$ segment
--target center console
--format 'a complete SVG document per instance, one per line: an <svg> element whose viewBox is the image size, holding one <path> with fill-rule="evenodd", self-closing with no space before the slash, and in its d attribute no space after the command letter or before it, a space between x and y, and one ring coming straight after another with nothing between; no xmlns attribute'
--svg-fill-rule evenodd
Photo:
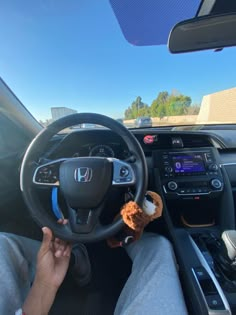
<svg viewBox="0 0 236 315"><path fill-rule="evenodd" d="M164 214L171 235L180 269L180 274L186 295L189 314L231 315L236 314L236 278L227 269L227 265L222 263L222 254L221 233L226 229L233 226L233 219L230 214L233 206L232 191L225 170L222 166L217 148L212 147L205 147L201 148L172 148L168 150L162 149L152 152L156 186L161 193L166 207Z"/></svg>
<svg viewBox="0 0 236 315"><path fill-rule="evenodd" d="M202 233L194 235L183 229L178 229L174 232L176 253L180 268L184 289L188 296L188 304L189 314L204 315L231 315L235 314L235 286L233 289L233 283L230 287L230 281L223 283L210 252L206 247L199 244L198 238ZM209 230L205 235L210 234Z"/></svg>

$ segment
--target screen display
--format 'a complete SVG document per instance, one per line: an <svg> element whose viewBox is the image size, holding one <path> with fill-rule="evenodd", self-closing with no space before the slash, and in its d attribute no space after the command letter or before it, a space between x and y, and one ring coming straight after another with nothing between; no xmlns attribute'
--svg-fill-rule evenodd
<svg viewBox="0 0 236 315"><path fill-rule="evenodd" d="M203 158L200 154L193 154L189 155L186 154L182 155L173 155L172 157L173 161L173 165L174 171L176 174L181 173L192 173L205 172L205 167L204 163Z"/></svg>

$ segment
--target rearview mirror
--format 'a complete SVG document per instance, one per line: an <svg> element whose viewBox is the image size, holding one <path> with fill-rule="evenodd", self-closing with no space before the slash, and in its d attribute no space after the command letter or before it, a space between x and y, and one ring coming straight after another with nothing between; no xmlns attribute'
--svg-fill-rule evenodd
<svg viewBox="0 0 236 315"><path fill-rule="evenodd" d="M217 15L197 17L189 20L183 21L174 26L174 27L170 33L168 42L168 46L171 53L179 53L195 51L210 49L218 49L222 48L236 45L236 13L231 14Z"/></svg>

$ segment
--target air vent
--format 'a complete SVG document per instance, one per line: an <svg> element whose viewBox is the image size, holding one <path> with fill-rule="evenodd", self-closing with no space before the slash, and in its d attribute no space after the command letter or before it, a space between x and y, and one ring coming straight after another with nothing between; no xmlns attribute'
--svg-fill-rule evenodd
<svg viewBox="0 0 236 315"><path fill-rule="evenodd" d="M188 148L203 147L211 147L213 146L211 142L208 138L208 137L201 136L197 135L182 135L182 137L181 137L183 141L184 148Z"/></svg>

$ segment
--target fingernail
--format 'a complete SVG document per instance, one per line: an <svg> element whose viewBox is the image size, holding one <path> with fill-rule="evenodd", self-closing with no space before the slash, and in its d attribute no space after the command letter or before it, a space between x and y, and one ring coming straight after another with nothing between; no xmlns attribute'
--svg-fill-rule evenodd
<svg viewBox="0 0 236 315"><path fill-rule="evenodd" d="M44 234L46 231L46 227L43 227L42 230Z"/></svg>

